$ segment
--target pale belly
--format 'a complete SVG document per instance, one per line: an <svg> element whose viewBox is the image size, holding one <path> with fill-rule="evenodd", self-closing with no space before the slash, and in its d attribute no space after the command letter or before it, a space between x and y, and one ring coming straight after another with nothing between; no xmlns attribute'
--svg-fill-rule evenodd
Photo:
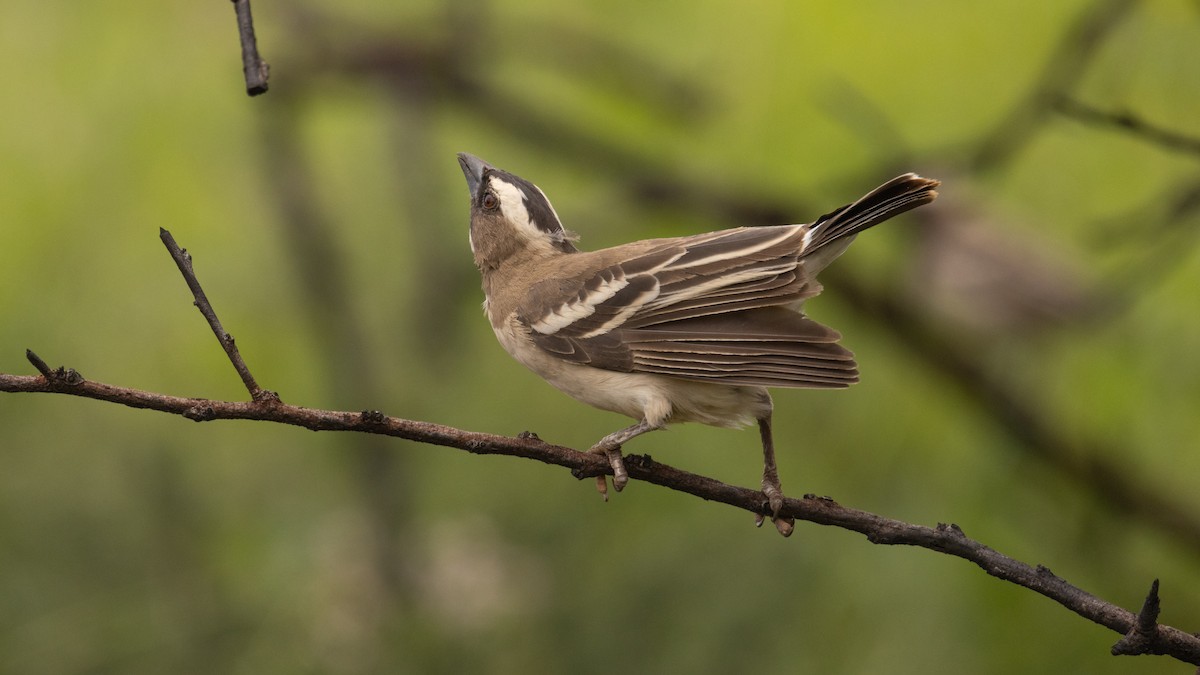
<svg viewBox="0 0 1200 675"><path fill-rule="evenodd" d="M568 362L547 354L531 343L517 338L523 327L513 322L495 329L498 340L510 355L560 390L578 400L598 408L618 413L656 425L680 422L694 422L723 427L742 427L769 414L772 408L770 396L764 387L725 385L690 381L653 374L616 372Z"/></svg>

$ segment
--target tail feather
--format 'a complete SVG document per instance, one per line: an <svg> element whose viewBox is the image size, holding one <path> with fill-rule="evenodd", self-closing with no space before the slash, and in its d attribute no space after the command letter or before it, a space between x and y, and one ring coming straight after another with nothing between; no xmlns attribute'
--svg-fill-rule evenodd
<svg viewBox="0 0 1200 675"><path fill-rule="evenodd" d="M842 207L823 216L811 225L806 234L801 256L808 257L833 242L846 239L833 256L826 251L816 257L831 260L849 244L847 239L873 226L904 212L933 201L937 195L936 189L941 183L936 180L923 178L914 173L907 173L890 180L853 203Z"/></svg>

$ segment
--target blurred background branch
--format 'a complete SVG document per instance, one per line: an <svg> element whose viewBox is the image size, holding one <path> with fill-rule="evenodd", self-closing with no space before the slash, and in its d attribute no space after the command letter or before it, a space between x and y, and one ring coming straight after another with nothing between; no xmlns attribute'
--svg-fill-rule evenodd
<svg viewBox="0 0 1200 675"><path fill-rule="evenodd" d="M1130 112L1111 112L1102 110L1064 95L1055 104L1056 111L1083 124L1120 131L1131 134L1148 143L1173 151L1195 155L1200 155L1200 138L1185 134L1153 124Z"/></svg>
<svg viewBox="0 0 1200 675"><path fill-rule="evenodd" d="M1046 61L1039 79L1030 87L1026 96L1015 105L1004 120L978 144L978 149L973 153L972 168L977 171L1001 168L1042 131L1064 95L1075 88L1091 66L1113 32L1117 30L1139 4L1138 0L1095 0L1088 4L1063 33L1056 46Z"/></svg>

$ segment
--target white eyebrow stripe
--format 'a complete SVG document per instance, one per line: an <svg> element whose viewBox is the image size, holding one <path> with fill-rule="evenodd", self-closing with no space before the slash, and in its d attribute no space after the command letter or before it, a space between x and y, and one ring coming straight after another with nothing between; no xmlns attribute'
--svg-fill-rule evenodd
<svg viewBox="0 0 1200 675"><path fill-rule="evenodd" d="M528 209L525 204L525 194L519 187L501 178L493 176L490 180L489 184L499 200L501 210L505 218L516 225L521 234L528 239L534 240L542 238L544 234L539 231L536 224L532 222Z"/></svg>

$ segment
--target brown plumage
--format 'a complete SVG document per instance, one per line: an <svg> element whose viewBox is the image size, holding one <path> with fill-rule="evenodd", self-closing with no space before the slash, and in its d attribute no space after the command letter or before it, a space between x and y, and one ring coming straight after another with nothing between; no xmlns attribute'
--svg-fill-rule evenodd
<svg viewBox="0 0 1200 675"><path fill-rule="evenodd" d="M671 422L694 421L720 426L736 426L757 421L762 433L765 460L763 486L774 518L782 505L770 430L771 399L765 387L841 388L859 380L853 354L838 344L841 334L804 316L802 303L822 291L816 275L844 250L860 231L935 199L938 182L909 173L892 179L856 201L807 224L734 229L677 238L646 240L591 252L579 252L544 194L534 184L463 153L458 157L472 195L471 243L483 280L486 310L499 341L511 355L555 386L583 402L633 417L640 422L604 438L591 449L609 455L618 491L627 479L618 448L633 437ZM781 532L791 532L788 519L774 519Z"/></svg>

